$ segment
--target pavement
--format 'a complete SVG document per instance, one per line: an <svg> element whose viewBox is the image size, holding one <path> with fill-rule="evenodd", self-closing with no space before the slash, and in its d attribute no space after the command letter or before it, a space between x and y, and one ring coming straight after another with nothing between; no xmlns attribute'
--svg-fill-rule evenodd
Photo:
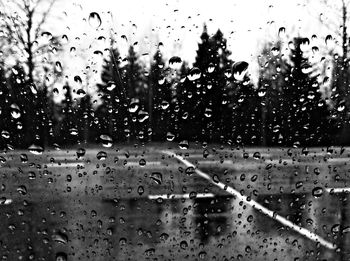
<svg viewBox="0 0 350 261"><path fill-rule="evenodd" d="M350 148L234 148L217 145L190 144L189 149L181 149L174 143L140 146L120 145L107 148L100 146L83 146L59 150L47 149L41 154L18 150L0 154L0 257L4 260L227 260L349 260L350 228L348 200L350 167L348 167Z"/></svg>

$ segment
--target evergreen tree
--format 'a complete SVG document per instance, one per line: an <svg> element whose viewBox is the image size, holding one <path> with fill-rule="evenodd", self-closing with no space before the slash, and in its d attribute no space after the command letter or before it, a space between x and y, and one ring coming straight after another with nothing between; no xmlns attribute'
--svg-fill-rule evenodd
<svg viewBox="0 0 350 261"><path fill-rule="evenodd" d="M168 72L165 68L165 63L163 59L162 55L159 49L158 49L155 54L152 62L149 76L148 101L148 105L150 117L150 125L152 129L153 135L153 140L159 140L163 141L166 139L166 135L169 129L170 115L170 111L171 91L170 89L171 85L167 77Z"/></svg>
<svg viewBox="0 0 350 261"><path fill-rule="evenodd" d="M283 91L284 95L283 100L283 106L286 113L283 124L284 140L286 145L302 145L307 146L312 145L314 146L328 142L329 125L328 123L329 117L327 105L322 98L316 76L314 76L310 70L312 66L301 50L301 45L307 43L308 39L306 38L294 38L294 49L291 49L291 53L290 57L291 63L286 71L286 84Z"/></svg>
<svg viewBox="0 0 350 261"><path fill-rule="evenodd" d="M261 108L261 144L265 146L277 145L281 145L283 141L283 137L281 131L285 114L283 104L283 86L286 86L285 78L287 66L286 61L284 60L280 51L282 47L282 43L280 42L272 43L270 42L265 44L261 53L258 59L259 67L259 73L258 92Z"/></svg>
<svg viewBox="0 0 350 261"><path fill-rule="evenodd" d="M343 58L335 54L333 62L333 71L332 80L331 87L332 85L331 95L332 109L331 120L333 128L329 131L331 132L335 142L342 144L350 144L350 136L349 134L350 126L348 113L350 108L349 99L347 99L347 87L348 75L344 66Z"/></svg>
<svg viewBox="0 0 350 261"><path fill-rule="evenodd" d="M228 89L228 102L226 106L228 113L226 117L227 121L224 123L226 127L225 131L227 132L225 138L230 143L234 143L240 145L259 145L261 138L261 124L260 120L261 112L261 108L257 91L252 84L246 80L243 82L232 82Z"/></svg>
<svg viewBox="0 0 350 261"><path fill-rule="evenodd" d="M84 142L84 143L96 141L97 135L95 128L93 124L94 109L93 109L91 100L91 96L88 94L78 100L76 111L78 124L78 128L80 135L80 141Z"/></svg>
<svg viewBox="0 0 350 261"><path fill-rule="evenodd" d="M61 113L62 117L60 125L60 132L58 136L56 136L61 138L58 141L58 143L62 143L67 144L69 145L74 144L77 142L79 133L78 126L76 118L76 114L73 102L72 94L70 85L67 83L63 86L64 94L64 99L62 100L62 104Z"/></svg>
<svg viewBox="0 0 350 261"><path fill-rule="evenodd" d="M33 122L36 118L36 114L35 110L36 106L36 98L32 91L30 87L31 85L27 82L24 69L18 64L12 68L11 73L9 77L9 82L11 99L11 104L10 108L11 116L13 141L13 145L21 147L27 147L38 139L38 133Z"/></svg>
<svg viewBox="0 0 350 261"><path fill-rule="evenodd" d="M132 45L129 48L127 59L127 63L123 69L124 73L123 78L126 83L126 91L129 109L129 116L131 136L134 139L140 137L145 137L145 133L147 129L147 125L142 118L146 111L146 98L144 85L146 80L143 76L142 71L142 67L139 61L139 58L135 51ZM137 116L140 114L140 117Z"/></svg>
<svg viewBox="0 0 350 261"><path fill-rule="evenodd" d="M179 140L199 140L201 136L201 124L198 109L200 105L200 97L198 92L197 94L197 88L195 82L188 79L189 72L190 70L184 62L180 70L180 75L181 79L179 84L177 88L177 98L179 106L178 111L178 129L179 131L178 136Z"/></svg>
<svg viewBox="0 0 350 261"><path fill-rule="evenodd" d="M197 84L197 90L199 102L197 121L201 123L201 128L202 140L218 140L222 126L224 123L222 117L223 109L222 105L224 92L227 81L231 76L230 69L233 63L229 58L231 52L227 50L226 41L221 31L219 30L210 38L208 34L205 24L201 38L201 43L199 43L194 67L199 68L201 75L199 79L194 82Z"/></svg>
<svg viewBox="0 0 350 261"><path fill-rule="evenodd" d="M130 127L128 109L128 101L125 81L122 80L121 74L120 55L118 49L111 49L109 59L104 60L101 77L102 83L97 85L100 94L103 102L101 106L97 111L97 115L99 123L99 128L101 133L106 133L112 136L115 141L125 141L130 135Z"/></svg>

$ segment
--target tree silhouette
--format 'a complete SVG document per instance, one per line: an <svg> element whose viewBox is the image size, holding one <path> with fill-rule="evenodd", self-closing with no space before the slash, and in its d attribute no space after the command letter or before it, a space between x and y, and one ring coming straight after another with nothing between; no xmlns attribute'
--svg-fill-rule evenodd
<svg viewBox="0 0 350 261"><path fill-rule="evenodd" d="M153 57L153 61L151 65L149 76L148 99L148 106L150 117L150 125L152 129L153 133L153 140L159 140L164 141L168 130L170 119L170 111L169 104L170 106L171 96L170 83L167 78L168 72L165 66L162 54L158 48Z"/></svg>
<svg viewBox="0 0 350 261"><path fill-rule="evenodd" d="M33 121L35 122L36 117L35 112L36 102L36 98L31 88L32 85L27 82L24 70L20 65L17 65L12 68L11 73L8 80L9 84L11 98L10 99L11 103L10 110L12 118L11 120L14 125L11 130L14 138L14 146L27 147L36 139L39 134Z"/></svg>
<svg viewBox="0 0 350 261"><path fill-rule="evenodd" d="M100 94L103 102L97 112L97 116L99 119L99 127L101 133L109 133L116 141L125 141L130 135L130 127L128 109L129 100L127 96L126 85L121 76L122 69L120 63L120 55L118 49L114 48L113 50L111 47L109 58L104 60L101 77L102 83L97 85Z"/></svg>
<svg viewBox="0 0 350 261"><path fill-rule="evenodd" d="M294 38L294 47L291 51L290 59L291 63L285 73L287 79L283 92L284 93L283 102L284 111L288 113L284 120L284 140L287 145L317 145L328 141L327 134L329 130L328 119L329 117L327 105L321 96L319 85L317 81L317 76L312 76L312 66L304 55L301 49L301 45L307 43L308 39L306 38Z"/></svg>
<svg viewBox="0 0 350 261"><path fill-rule="evenodd" d="M12 146L13 138L14 134L12 129L15 125L11 124L10 105L10 95L9 90L7 84L7 79L5 73L5 69L3 64L0 64L0 129L1 133L0 140L0 148L5 150L8 146L8 143L11 147Z"/></svg>
<svg viewBox="0 0 350 261"><path fill-rule="evenodd" d="M200 69L201 75L199 79L195 81L198 87L196 91L198 94L199 103L197 121L201 123L201 140L218 140L221 133L220 132L224 123L222 117L222 105L224 92L227 81L231 76L230 69L232 65L233 61L229 59L231 52L227 50L226 41L221 31L219 30L210 38L205 24L203 30L201 37L201 41L198 46L197 54L194 66ZM225 72L229 74L225 76Z"/></svg>
<svg viewBox="0 0 350 261"><path fill-rule="evenodd" d="M130 45L128 52L128 56L126 57L127 63L123 68L123 79L126 84L126 91L129 109L129 117L131 137L133 139L140 137L146 138L144 134L141 134L146 132L147 124L141 120L142 122L139 121L141 116L138 117L139 114L143 114L146 110L146 95L145 90L146 80L142 72L142 67L139 61L139 58L134 49L133 45Z"/></svg>
<svg viewBox="0 0 350 261"><path fill-rule="evenodd" d="M58 38L54 36L49 32L45 31L44 27L50 15L52 9L56 0L45 1L43 0L30 0L16 1L10 4L1 0L0 4L2 11L0 15L3 25L3 34L1 34L0 39L3 43L6 42L3 46L3 50L6 50L5 54L14 57L18 60L23 60L26 67L27 76L29 80L29 83L35 83L35 72L42 71L43 69L43 59L39 59L45 54L59 50L59 43ZM48 42L41 41L40 37L44 38L48 38Z"/></svg>
<svg viewBox="0 0 350 261"><path fill-rule="evenodd" d="M281 132L285 115L283 104L283 86L288 85L285 81L286 69L289 68L281 53L282 46L281 42L272 43L268 41L263 48L261 54L258 58L259 70L258 92L261 108L261 145L265 146L268 145L281 145L283 141L283 134Z"/></svg>

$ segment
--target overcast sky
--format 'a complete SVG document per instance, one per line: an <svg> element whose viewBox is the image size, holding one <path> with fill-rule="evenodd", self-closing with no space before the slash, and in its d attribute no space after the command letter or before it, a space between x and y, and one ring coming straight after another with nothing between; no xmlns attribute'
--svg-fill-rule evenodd
<svg viewBox="0 0 350 261"><path fill-rule="evenodd" d="M71 78L76 74L84 74L86 66L90 66L90 72L94 70L98 71L101 67L102 57L92 53L98 50L102 51L109 46L108 38L112 29L116 34L116 39L123 54L129 45L138 42L137 49L144 60L150 60L159 42L163 43L163 53L166 59L176 55L189 62L193 62L203 28L203 23L207 24L209 33L214 34L219 27L228 41L228 47L232 52L232 60L244 60L249 62L253 74L257 67L256 60L262 46L266 41L283 40L290 40L287 36L303 36L311 38L314 33L318 37L312 45L324 45L324 40L327 35L332 33L324 26L320 26L319 17L321 13L327 13L326 18L333 15L318 0L299 0L295 1L283 0L178 0L125 0L58 0L53 12L54 16L61 20L47 24L54 34L67 34L69 39L65 46L67 53L61 58L66 66L67 77ZM89 24L89 16L90 12L97 12L101 18L102 25L98 26ZM280 27L285 27L285 35L278 35ZM98 81L99 72L95 72L96 76L92 81ZM76 52L68 52L72 47L76 47ZM99 36L103 36L107 39L98 40Z"/></svg>

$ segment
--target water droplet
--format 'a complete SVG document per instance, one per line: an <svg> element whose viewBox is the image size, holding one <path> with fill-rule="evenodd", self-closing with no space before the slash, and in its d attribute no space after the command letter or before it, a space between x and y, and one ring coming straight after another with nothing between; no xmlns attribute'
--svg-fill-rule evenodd
<svg viewBox="0 0 350 261"><path fill-rule="evenodd" d="M96 157L97 157L98 160L106 160L107 156L107 153L103 151L99 151L101 152L98 152Z"/></svg>
<svg viewBox="0 0 350 261"><path fill-rule="evenodd" d="M7 161L6 160L3 156L0 156L0 163L3 164Z"/></svg>
<svg viewBox="0 0 350 261"><path fill-rule="evenodd" d="M215 67L213 63L210 63L207 70L209 74L210 73L213 73L215 69Z"/></svg>
<svg viewBox="0 0 350 261"><path fill-rule="evenodd" d="M107 148L112 147L113 143L113 139L108 135L106 134L102 134L101 136L100 134L101 143L102 141L102 146L107 147Z"/></svg>
<svg viewBox="0 0 350 261"><path fill-rule="evenodd" d="M76 75L75 77L74 75L74 81L78 83L78 84L82 84L82 80L80 76Z"/></svg>
<svg viewBox="0 0 350 261"><path fill-rule="evenodd" d="M19 106L17 104L13 104L10 106L11 110L11 116L15 119L19 119L17 118L21 117L21 112Z"/></svg>
<svg viewBox="0 0 350 261"><path fill-rule="evenodd" d="M200 253L199 251L198 257L201 259L205 259L207 254L205 251L201 251Z"/></svg>
<svg viewBox="0 0 350 261"><path fill-rule="evenodd" d="M63 36L62 34L61 40L62 38L62 43L67 44L69 39L68 40L68 36L64 34Z"/></svg>
<svg viewBox="0 0 350 261"><path fill-rule="evenodd" d="M258 91L258 96L260 97L264 97L266 94L266 89L264 88L260 88Z"/></svg>
<svg viewBox="0 0 350 261"><path fill-rule="evenodd" d="M35 172L30 171L28 174L29 181L30 180L35 180L36 179L36 175Z"/></svg>
<svg viewBox="0 0 350 261"><path fill-rule="evenodd" d="M171 142L172 141L175 139L175 135L172 133L171 132L167 132L167 133L166 137L167 141Z"/></svg>
<svg viewBox="0 0 350 261"><path fill-rule="evenodd" d="M270 163L266 165L265 169L268 170L272 168L272 163Z"/></svg>
<svg viewBox="0 0 350 261"><path fill-rule="evenodd" d="M331 44L330 43L333 39L332 35L327 35L325 39L325 44L327 45Z"/></svg>
<svg viewBox="0 0 350 261"><path fill-rule="evenodd" d="M146 165L146 160L142 158L141 160L140 158L139 164L142 168L143 167Z"/></svg>
<svg viewBox="0 0 350 261"><path fill-rule="evenodd" d="M286 30L285 27L280 27L278 32L278 36L280 37L284 36Z"/></svg>
<svg viewBox="0 0 350 261"><path fill-rule="evenodd" d="M153 256L155 253L155 249L154 248L150 248L150 249L145 250L145 254L148 258L148 256Z"/></svg>
<svg viewBox="0 0 350 261"><path fill-rule="evenodd" d="M186 174L190 176L195 173L195 168L192 166L188 167L187 167L185 171Z"/></svg>
<svg viewBox="0 0 350 261"><path fill-rule="evenodd" d="M296 185L295 185L297 189L298 189L302 187L303 187L303 182L301 181L296 182Z"/></svg>
<svg viewBox="0 0 350 261"><path fill-rule="evenodd" d="M57 72L62 72L62 67L61 62L57 61L56 60L55 67Z"/></svg>
<svg viewBox="0 0 350 261"><path fill-rule="evenodd" d="M316 167L314 170L314 172L317 176L318 175L321 173L319 168Z"/></svg>
<svg viewBox="0 0 350 261"><path fill-rule="evenodd" d="M25 154L21 154L20 157L21 162L23 163L27 163L28 161L28 156Z"/></svg>
<svg viewBox="0 0 350 261"><path fill-rule="evenodd" d="M78 89L76 93L79 97L80 98L82 98L86 96L86 92L84 90L80 88L81 89Z"/></svg>
<svg viewBox="0 0 350 261"><path fill-rule="evenodd" d="M8 131L4 130L1 132L1 136L5 139L9 139L10 137L10 133Z"/></svg>
<svg viewBox="0 0 350 261"><path fill-rule="evenodd" d="M96 29L100 27L102 22L99 14L95 12L91 12L89 16L88 21L91 27L92 27Z"/></svg>
<svg viewBox="0 0 350 261"><path fill-rule="evenodd" d="M226 69L228 70L225 70L224 74L226 78L230 79L232 76L232 70L230 69Z"/></svg>
<svg viewBox="0 0 350 261"><path fill-rule="evenodd" d="M127 242L127 239L125 238L120 238L119 242L119 246L125 246Z"/></svg>
<svg viewBox="0 0 350 261"><path fill-rule="evenodd" d="M279 55L280 51L279 48L276 47L272 47L271 50L272 55L275 56Z"/></svg>
<svg viewBox="0 0 350 261"><path fill-rule="evenodd" d="M165 110L168 108L169 108L169 102L168 102L165 100L164 99L161 103L161 107L164 111Z"/></svg>
<svg viewBox="0 0 350 261"><path fill-rule="evenodd" d="M208 157L210 153L209 153L208 149L204 149L203 152L203 158L207 158Z"/></svg>
<svg viewBox="0 0 350 261"><path fill-rule="evenodd" d="M67 244L68 242L68 236L64 233L60 231L57 232L52 235L52 239L56 242L62 244Z"/></svg>
<svg viewBox="0 0 350 261"><path fill-rule="evenodd" d="M163 179L162 174L158 172L153 172L150 177L156 184L160 185L162 183Z"/></svg>
<svg viewBox="0 0 350 261"><path fill-rule="evenodd" d="M177 69L181 67L182 62L181 58L177 56L174 56L170 58L169 61L169 67L173 69Z"/></svg>
<svg viewBox="0 0 350 261"><path fill-rule="evenodd" d="M139 99L133 98L132 98L128 109L130 113L135 113L139 108Z"/></svg>
<svg viewBox="0 0 350 261"><path fill-rule="evenodd" d="M44 150L43 147L42 147L38 145L33 144L28 148L29 152L31 152L31 153L36 155L40 155L42 154Z"/></svg>
<svg viewBox="0 0 350 261"><path fill-rule="evenodd" d="M319 52L319 48L316 46L314 46L313 45L312 50L314 54Z"/></svg>
<svg viewBox="0 0 350 261"><path fill-rule="evenodd" d="M186 249L188 248L188 244L187 241L184 240L180 242L180 248L185 250Z"/></svg>
<svg viewBox="0 0 350 261"><path fill-rule="evenodd" d="M107 83L107 90L110 91L114 90L116 86L117 87L118 86L114 83L116 82L110 81Z"/></svg>
<svg viewBox="0 0 350 261"><path fill-rule="evenodd" d="M83 148L79 148L78 150L77 148L76 154L78 158L80 158L84 156L86 152L87 151Z"/></svg>
<svg viewBox="0 0 350 261"><path fill-rule="evenodd" d="M189 142L186 140L182 140L184 141L180 141L178 145L180 149L181 149L185 150L189 148Z"/></svg>
<svg viewBox="0 0 350 261"><path fill-rule="evenodd" d="M37 93L37 89L35 84L32 83L28 86L30 86L31 91L35 96Z"/></svg>
<svg viewBox="0 0 350 261"><path fill-rule="evenodd" d="M324 191L322 187L315 187L312 191L312 195L316 198L320 197L322 196Z"/></svg>
<svg viewBox="0 0 350 261"><path fill-rule="evenodd" d="M143 186L139 186L137 190L138 194L141 196L144 192L144 187Z"/></svg>
<svg viewBox="0 0 350 261"><path fill-rule="evenodd" d="M261 156L260 152L256 152L253 154L253 158L257 160L258 160L262 157Z"/></svg>
<svg viewBox="0 0 350 261"><path fill-rule="evenodd" d="M148 112L141 110L138 112L138 120L141 124L143 122L149 118L149 116Z"/></svg>
<svg viewBox="0 0 350 261"><path fill-rule="evenodd" d="M75 136L79 135L77 134L79 133L77 128L70 128L69 131L70 135Z"/></svg>
<svg viewBox="0 0 350 261"><path fill-rule="evenodd" d="M159 238L160 238L160 240L164 242L169 238L169 234L165 233L162 233Z"/></svg>
<svg viewBox="0 0 350 261"><path fill-rule="evenodd" d="M46 41L48 41L52 39L52 34L49 32L46 31L44 32L40 35L44 38L45 38Z"/></svg>
<svg viewBox="0 0 350 261"><path fill-rule="evenodd" d="M248 68L249 64L248 63L244 61L242 61L234 63L232 70L233 73L233 77L238 81L243 81L246 75Z"/></svg>
<svg viewBox="0 0 350 261"><path fill-rule="evenodd" d="M331 227L331 231L334 235L335 234L339 233L340 229L340 224L336 224Z"/></svg>
<svg viewBox="0 0 350 261"><path fill-rule="evenodd" d="M212 178L215 183L219 183L220 182L219 178L217 174L214 174Z"/></svg>
<svg viewBox="0 0 350 261"><path fill-rule="evenodd" d="M17 192L22 195L26 195L27 194L27 190L26 186L22 185L20 185L19 187L18 185Z"/></svg>
<svg viewBox="0 0 350 261"><path fill-rule="evenodd" d="M201 76L201 72L199 68L195 67L193 67L190 71L188 75L189 76L187 76L190 81L194 81L200 78Z"/></svg>
<svg viewBox="0 0 350 261"><path fill-rule="evenodd" d="M247 219L247 220L250 224L253 220L253 215L249 215Z"/></svg>
<svg viewBox="0 0 350 261"><path fill-rule="evenodd" d="M212 117L212 109L208 108L206 108L204 112L204 116L208 118Z"/></svg>
<svg viewBox="0 0 350 261"><path fill-rule="evenodd" d="M195 191L191 191L189 194L189 198L191 199L195 199L197 196L197 192Z"/></svg>

